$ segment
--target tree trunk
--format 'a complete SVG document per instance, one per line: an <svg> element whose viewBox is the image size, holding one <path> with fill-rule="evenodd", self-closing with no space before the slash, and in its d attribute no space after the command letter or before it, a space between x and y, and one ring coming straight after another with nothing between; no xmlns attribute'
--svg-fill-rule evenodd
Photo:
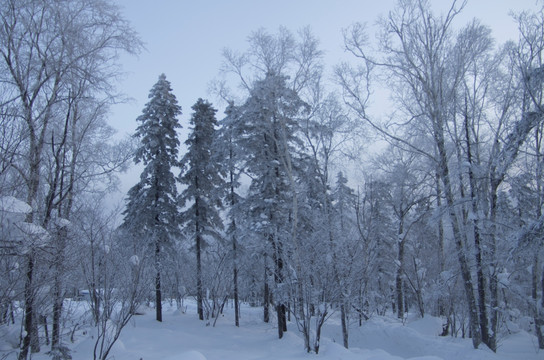
<svg viewBox="0 0 544 360"><path fill-rule="evenodd" d="M203 293L202 274L201 251L201 238L200 234L197 234L196 239L197 264L197 307L198 315L200 320L204 320L203 301Z"/></svg>
<svg viewBox="0 0 544 360"><path fill-rule="evenodd" d="M155 244L155 267L156 271L155 284L155 297L156 319L157 321L162 322L162 303L161 280L161 274L160 267L161 269L160 258L160 245L158 241Z"/></svg>
<svg viewBox="0 0 544 360"><path fill-rule="evenodd" d="M498 329L499 303L498 280L497 246L497 232L496 225L497 201L497 196L499 183L492 180L491 183L490 219L491 227L491 243L489 247L490 267L492 269L489 275L490 277L489 282L491 322L490 327L490 332L487 345L493 352L497 352L497 337Z"/></svg>
<svg viewBox="0 0 544 360"><path fill-rule="evenodd" d="M347 350L349 347L349 340L348 325L349 327L348 320L348 314L346 310L346 304L342 302L341 309L341 321L342 333L343 341L343 345Z"/></svg>
<svg viewBox="0 0 544 360"><path fill-rule="evenodd" d="M263 282L264 280L263 297L263 321L267 324L270 320L270 292L268 283L267 264L267 256L265 253L264 258L264 275Z"/></svg>
<svg viewBox="0 0 544 360"><path fill-rule="evenodd" d="M51 345L51 349L54 350L60 345L60 321L62 310L62 296L60 286L60 281L55 281L54 298L53 311L52 334Z"/></svg>
<svg viewBox="0 0 544 360"><path fill-rule="evenodd" d="M276 286L283 284L283 260L281 252L281 246L276 239L272 236L271 240L274 246L274 258L275 272L274 277ZM280 339L283 337L283 333L287 331L286 314L285 304L283 302L284 300L282 296L276 296L276 309L277 317L278 335Z"/></svg>
<svg viewBox="0 0 544 360"><path fill-rule="evenodd" d="M319 314L317 319L316 322L316 332L314 346L314 351L316 355L319 353L320 347L320 339L322 327L325 321L327 314L327 310L323 311L325 312Z"/></svg>
<svg viewBox="0 0 544 360"><path fill-rule="evenodd" d="M473 282L469 264L465 252L463 241L454 206L455 206L454 196L450 179L448 164L448 160L443 133L443 127L436 119L433 124L434 128L434 135L439 157L439 168L444 188L445 197L448 208L448 213L455 243L462 276L465 293L469 310L469 318L473 347L477 349L481 341L481 335L479 327L479 314L476 300L474 294Z"/></svg>
<svg viewBox="0 0 544 360"><path fill-rule="evenodd" d="M234 297L235 319L235 326L239 327L239 301L238 280L238 272L236 254L236 239L237 238L233 237L233 250L234 254L233 275Z"/></svg>
<svg viewBox="0 0 544 360"><path fill-rule="evenodd" d="M544 265L542 268L541 277L539 282L539 273L541 271L539 263L539 254L542 248L542 242L539 243L534 253L532 272L532 296L534 311L535 332L537 336L539 347L540 350L544 349ZM538 197L538 204L536 214L537 219L541 218L542 214L542 202L543 204L542 193L543 188L542 185L542 156L541 141L542 143L540 126L537 126L535 130L536 165L537 163L536 174L536 193ZM538 292L539 283L540 281L541 291L541 296L540 303L538 298L539 290Z"/></svg>
<svg viewBox="0 0 544 360"><path fill-rule="evenodd" d="M235 317L235 326L239 327L239 302L238 279L237 249L236 222L233 215L232 217L231 224L232 239L233 259L233 282ZM230 184L230 198L231 212L236 204L236 196L234 187L235 179L234 181L235 174L233 168L231 167L229 172ZM231 140L229 143L229 160L232 164L234 157L232 141Z"/></svg>
<svg viewBox="0 0 544 360"><path fill-rule="evenodd" d="M471 208L473 219L473 232L475 248L476 269L477 277L477 285L480 327L482 342L490 347L489 325L486 306L487 302L486 297L486 288L485 277L483 272L482 253L482 249L479 224L480 222L478 218L480 212L479 211L476 190L476 182L473 171L473 160L471 146L471 141L468 118L468 114L465 113L464 120L467 154L467 158L469 165L468 171L470 191Z"/></svg>
<svg viewBox="0 0 544 360"><path fill-rule="evenodd" d="M38 353L41 351L39 335L39 316L37 312L36 311L36 304L35 303L33 307L32 324L31 332L32 332L30 347L31 353Z"/></svg>
<svg viewBox="0 0 544 360"><path fill-rule="evenodd" d="M40 323L43 324L44 328L45 342L48 347L50 345L49 330L48 332L47 317L44 315L40 315Z"/></svg>
<svg viewBox="0 0 544 360"><path fill-rule="evenodd" d="M53 293L53 303L52 326L52 331L51 350L55 350L60 344L61 317L64 297L62 286L62 278L65 266L64 267L65 259L64 253L65 251L67 233L65 228L60 228L57 234L58 238L57 239L57 255L55 259L55 273Z"/></svg>
<svg viewBox="0 0 544 360"><path fill-rule="evenodd" d="M539 330L541 335L539 339L539 349L544 349L544 333L543 335L544 327L544 276L544 267L543 265L541 276L541 292L542 290L540 309L539 313L540 317L540 328ZM536 305L538 306L538 302Z"/></svg>
<svg viewBox="0 0 544 360"><path fill-rule="evenodd" d="M398 261L396 275L396 279L395 283L396 287L397 313L397 317L400 319L403 319L405 310L404 302L403 279L404 253L405 239L404 238L400 239L397 239L398 248L397 261ZM403 236L403 219L401 218L399 223L398 234L399 237ZM403 210L401 206L400 211L402 217Z"/></svg>
<svg viewBox="0 0 544 360"><path fill-rule="evenodd" d="M27 256L27 267L24 291L25 306L24 311L24 333L22 341L21 350L18 357L19 360L26 360L29 352L31 342L33 321L34 305L33 279L34 263L34 255L32 250Z"/></svg>
<svg viewBox="0 0 544 360"><path fill-rule="evenodd" d="M276 309L278 321L278 335L280 340L283 336L284 332L288 331L287 330L286 313L286 308L284 304L280 303L276 305Z"/></svg>
<svg viewBox="0 0 544 360"><path fill-rule="evenodd" d="M535 253L533 260L532 273L532 294L534 318L535 327L535 331L538 341L539 349L544 349L544 334L543 332L544 322L542 310L538 308L542 305L539 302L538 293L539 281L538 276L540 269L538 257L538 253ZM544 282L540 285L544 286Z"/></svg>
<svg viewBox="0 0 544 360"><path fill-rule="evenodd" d="M196 272L197 280L197 309L198 315L200 320L204 320L203 299L202 269L201 254L201 243L200 224L199 199L197 196L195 199L195 234L196 250L197 274ZM199 188L198 183L198 177L195 180L195 187L198 191Z"/></svg>
<svg viewBox="0 0 544 360"><path fill-rule="evenodd" d="M422 287L421 280L419 274L420 269L418 265L418 261L414 255L412 258L413 268L415 275L415 283L408 278L408 283L411 287L416 296L416 300L418 308L419 314L422 319L425 315L425 311L423 298L422 291L423 285Z"/></svg>
<svg viewBox="0 0 544 360"><path fill-rule="evenodd" d="M264 285L263 298L263 321L267 324L270 320L270 309L269 311L270 306L269 297L270 297L269 292L269 286L266 280L265 281Z"/></svg>

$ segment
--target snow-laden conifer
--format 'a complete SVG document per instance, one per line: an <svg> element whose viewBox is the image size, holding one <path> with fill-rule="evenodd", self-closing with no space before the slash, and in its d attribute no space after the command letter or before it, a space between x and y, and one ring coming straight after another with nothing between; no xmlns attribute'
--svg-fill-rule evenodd
<svg viewBox="0 0 544 360"><path fill-rule="evenodd" d="M142 113L137 119L140 124L137 128L134 136L141 142L135 153L134 160L136 164L142 163L144 167L139 182L129 190L126 209L124 213L124 225L138 241L142 241L141 246L147 246L154 254L155 271L156 317L158 321L162 321L161 294L161 260L163 256L163 247L171 241L172 236L178 232L177 209L176 200L177 196L176 183L172 168L178 166L178 149L180 144L175 130L181 127L177 118L181 113L181 109L165 75L161 74L158 81L151 90L149 96L149 101L145 106Z"/></svg>
<svg viewBox="0 0 544 360"><path fill-rule="evenodd" d="M210 103L203 99L199 99L192 107L194 111L190 121L192 131L185 143L189 149L182 160L183 167L178 181L185 187L178 199L180 205L183 209L181 213L181 221L188 233L194 237L197 262L196 276L197 280L197 303L199 318L204 320L203 303L202 264L201 258L202 250L206 237L218 237L218 232L223 226L219 211L221 207L221 194L224 187L220 169L214 150L215 134L217 123L215 115L216 111Z"/></svg>

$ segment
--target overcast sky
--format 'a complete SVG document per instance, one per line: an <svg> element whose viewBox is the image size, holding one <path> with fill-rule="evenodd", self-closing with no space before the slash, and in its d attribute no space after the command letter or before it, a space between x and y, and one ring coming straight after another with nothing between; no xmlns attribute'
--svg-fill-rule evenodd
<svg viewBox="0 0 544 360"><path fill-rule="evenodd" d="M200 96L213 103L215 99L208 92L209 83L218 74L222 61L221 50L226 47L241 51L247 48L246 39L250 33L262 27L273 33L282 25L295 32L308 24L321 43L325 56L326 65L329 69L345 56L342 49L342 29L357 21L366 22L372 27L379 15L385 15L394 7L397 0L201 0L117 0L125 16L140 35L147 48L139 57L122 57L126 78L120 85L120 90L135 100L127 104L117 105L113 108L111 124L122 133L132 133L136 126L136 118L141 112L146 102L149 91L161 73L165 73L182 108L181 123L186 125L191 114L191 107ZM508 13L512 10L535 9L535 0L469 0L462 17L462 22L475 17L492 27L494 36L502 41L516 37L516 27ZM451 2L444 0L431 1L437 13ZM222 116L223 109L219 108L218 118Z"/></svg>
<svg viewBox="0 0 544 360"><path fill-rule="evenodd" d="M222 60L221 52L224 47L242 51L247 48L246 40L252 31L264 28L275 34L281 25L294 32L305 26L309 26L314 34L320 41L325 54L325 61L328 71L347 55L342 50L342 30L355 22L365 22L372 27L380 15L385 15L397 4L395 0L191 0L117 0L124 14L145 43L147 49L138 57L122 57L122 64L127 74L119 89L134 100L128 103L112 107L111 125L118 130L120 135L133 133L136 127L136 120L148 99L149 92L161 73L165 73L182 108L181 124L186 129L192 112L191 107L200 96L215 104L216 100L208 91L209 83L218 75ZM510 10L517 11L537 8L536 0L469 0L456 25L458 27L475 17L490 26L498 43L517 38L517 29L509 14ZM132 171L127 175L122 176L122 192L126 192L138 179L138 175ZM431 0L435 14L443 11L451 2L447 0ZM223 117L223 107L219 106L218 118Z"/></svg>

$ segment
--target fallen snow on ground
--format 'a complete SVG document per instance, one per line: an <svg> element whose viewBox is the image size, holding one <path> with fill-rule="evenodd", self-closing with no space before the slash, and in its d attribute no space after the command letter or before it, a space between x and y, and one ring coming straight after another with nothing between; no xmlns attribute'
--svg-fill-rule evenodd
<svg viewBox="0 0 544 360"><path fill-rule="evenodd" d="M273 324L266 324L261 321L262 309L243 306L240 328L234 327L233 310L230 306L214 327L198 320L194 303L188 302L187 313L182 313L166 304L162 323L154 321L154 309L148 309L144 315L135 316L127 326L110 354L110 359L119 360L274 360L282 359L305 360L469 360L544 360L544 352L538 351L535 337L525 332L510 335L501 341L499 351L495 354L483 346L477 350L473 350L471 340L437 336L441 330L441 320L432 317L418 318L410 316L405 324L392 317L381 317L375 316L360 327L355 322L350 329L350 349L345 349L342 345L341 329L337 314L333 314L324 327L319 355L305 353L303 346L303 341L294 323L289 323L289 330L281 340L277 339L277 330ZM78 340L73 346L72 355L74 360L92 359L94 341L92 331L81 329L77 334ZM32 359L48 359L47 355L39 354Z"/></svg>

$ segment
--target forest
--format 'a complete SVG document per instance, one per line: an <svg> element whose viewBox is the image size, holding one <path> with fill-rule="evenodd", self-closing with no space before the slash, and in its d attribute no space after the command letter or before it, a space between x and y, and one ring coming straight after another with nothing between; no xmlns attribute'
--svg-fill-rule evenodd
<svg viewBox="0 0 544 360"><path fill-rule="evenodd" d="M460 25L458 19L467 2L454 0L444 13L434 13L429 0L400 0L388 14L378 19L375 37L366 24L346 24L342 44L352 61L325 65L319 40L307 26L295 31L282 27L275 32L258 28L248 36L246 49L223 49L223 64L214 83L212 94L221 111L198 93L192 109L181 109L170 82L159 68L132 137L119 140L110 124L110 107L126 99L115 88L123 72L120 55L138 55L145 45L114 3L106 0L0 0L0 359L28 359L39 352L55 359L72 359L70 347L79 328L92 329L95 346L88 358L107 359L125 327L144 305L153 309L156 321L163 321L163 304L170 303L185 312L187 300L195 301L198 320L213 328L227 306L234 307L234 323L238 328L242 303L259 309L262 322L272 324L280 340L288 330L299 333L307 353L319 354L322 329L333 314L340 317L343 347L350 347L350 331L375 316L391 315L403 322L412 314L441 318L443 337L470 338L473 347L499 352L501 339L519 328L533 335L542 353L544 344L544 5L537 11L511 14L518 27L517 40L498 44L486 23L476 19ZM118 208L108 201L119 186L119 174L136 164L142 173ZM367 110L378 92L386 92L389 99L379 118ZM74 314L66 305L67 300L87 302L89 312ZM182 112L191 116L188 125L179 121ZM189 137L180 138L181 128Z"/></svg>

